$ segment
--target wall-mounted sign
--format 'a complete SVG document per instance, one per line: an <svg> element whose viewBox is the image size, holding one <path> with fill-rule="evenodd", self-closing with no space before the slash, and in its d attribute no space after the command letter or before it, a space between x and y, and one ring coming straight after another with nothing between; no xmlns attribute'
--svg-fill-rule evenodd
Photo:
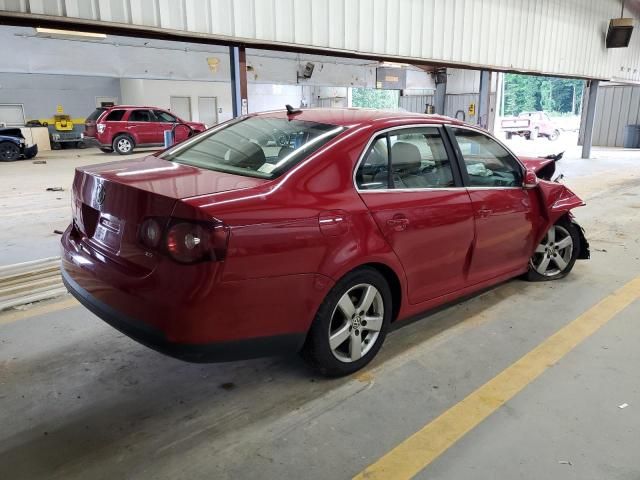
<svg viewBox="0 0 640 480"><path fill-rule="evenodd" d="M468 108L468 112L469 116L474 116L475 114L475 103L470 103Z"/></svg>

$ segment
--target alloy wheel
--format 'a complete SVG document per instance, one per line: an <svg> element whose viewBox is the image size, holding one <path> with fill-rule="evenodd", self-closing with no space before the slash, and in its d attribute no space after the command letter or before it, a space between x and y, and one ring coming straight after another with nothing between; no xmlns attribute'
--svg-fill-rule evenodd
<svg viewBox="0 0 640 480"><path fill-rule="evenodd" d="M567 268L570 263L573 251L573 240L568 230L559 225L554 225L549 230L536 249L530 261L532 268L541 275L548 277L554 276L560 274Z"/></svg>
<svg viewBox="0 0 640 480"><path fill-rule="evenodd" d="M334 309L331 319L328 332L330 349L335 357L342 362L349 363L357 361L368 353L377 341L383 324L384 316L384 305L383 298L379 290L371 284L358 284L349 289L340 299Z"/></svg>
<svg viewBox="0 0 640 480"><path fill-rule="evenodd" d="M132 147L131 143L128 139L122 138L117 143L118 150L122 152L126 153L130 151Z"/></svg>
<svg viewBox="0 0 640 480"><path fill-rule="evenodd" d="M3 142L5 143L0 144L0 160L7 161L17 160L19 157L20 151L18 147L14 144L7 142Z"/></svg>

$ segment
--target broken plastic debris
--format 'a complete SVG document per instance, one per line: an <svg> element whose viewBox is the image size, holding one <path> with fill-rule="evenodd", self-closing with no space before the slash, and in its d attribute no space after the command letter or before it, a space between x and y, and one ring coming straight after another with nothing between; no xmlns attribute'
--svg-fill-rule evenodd
<svg viewBox="0 0 640 480"><path fill-rule="evenodd" d="M567 460L561 460L557 462L560 464L562 464L572 466L572 465L571 461Z"/></svg>
<svg viewBox="0 0 640 480"><path fill-rule="evenodd" d="M31 162L34 164L45 164L47 163L46 160L35 160Z"/></svg>
<svg viewBox="0 0 640 480"><path fill-rule="evenodd" d="M619 404L618 408L623 409L629 406L629 404L628 403L624 403L620 405Z"/></svg>
<svg viewBox="0 0 640 480"><path fill-rule="evenodd" d="M61 187L50 187L46 188L46 191L63 191L65 190Z"/></svg>

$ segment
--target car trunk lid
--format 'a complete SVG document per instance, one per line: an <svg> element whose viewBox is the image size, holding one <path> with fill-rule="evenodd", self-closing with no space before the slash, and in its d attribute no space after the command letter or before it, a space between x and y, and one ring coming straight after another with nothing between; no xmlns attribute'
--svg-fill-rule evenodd
<svg viewBox="0 0 640 480"><path fill-rule="evenodd" d="M73 214L74 224L85 246L118 263L124 268L137 271L141 274L151 272L158 261L157 254L148 251L139 241L139 229L145 218L152 217L170 218L178 201L182 199L199 195L249 188L265 183L266 180L206 170L162 160L154 156L144 158L77 168L73 186Z"/></svg>

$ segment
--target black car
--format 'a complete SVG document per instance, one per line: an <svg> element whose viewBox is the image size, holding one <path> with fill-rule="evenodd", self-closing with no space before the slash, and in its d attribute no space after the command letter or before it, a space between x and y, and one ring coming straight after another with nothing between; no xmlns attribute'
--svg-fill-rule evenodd
<svg viewBox="0 0 640 480"><path fill-rule="evenodd" d="M33 158L37 155L38 151L37 145L27 146L24 136L19 128L0 128L0 161L14 161L22 158L29 159Z"/></svg>

